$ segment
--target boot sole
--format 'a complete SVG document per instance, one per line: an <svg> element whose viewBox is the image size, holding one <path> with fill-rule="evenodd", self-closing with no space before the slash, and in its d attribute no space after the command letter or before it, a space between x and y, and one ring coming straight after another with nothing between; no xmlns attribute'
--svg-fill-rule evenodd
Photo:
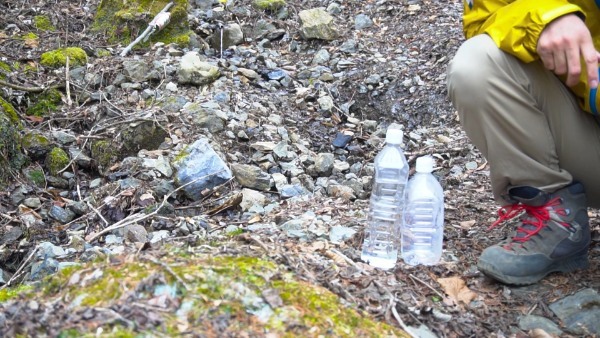
<svg viewBox="0 0 600 338"><path fill-rule="evenodd" d="M587 269L589 266L587 248L583 253L557 261L548 266L548 268L540 273L534 275L522 276L515 276L507 275L497 270L492 264L484 262L478 262L478 269L483 273L488 276L505 284L514 285L528 285L536 283L552 272L559 272L566 273L581 269Z"/></svg>

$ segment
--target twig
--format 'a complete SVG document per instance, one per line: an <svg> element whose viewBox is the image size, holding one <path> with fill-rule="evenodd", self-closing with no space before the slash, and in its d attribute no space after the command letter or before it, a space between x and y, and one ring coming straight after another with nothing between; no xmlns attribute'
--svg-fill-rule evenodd
<svg viewBox="0 0 600 338"><path fill-rule="evenodd" d="M155 25L152 25L152 21L151 23L142 34L141 34L131 43L121 52L120 56L125 56L130 52L133 47L148 36L156 27ZM153 21L161 14L166 12L172 7L174 3L170 2L154 17Z"/></svg>
<svg viewBox="0 0 600 338"><path fill-rule="evenodd" d="M221 170L216 172L200 177L185 184L177 188L168 194L164 196L163 200L159 206L152 212L145 215L137 213L129 216L120 221L119 221L97 233L86 236L86 241L91 242L100 236L112 231L143 220L151 217L157 214L164 206L167 201L173 194L187 186L205 178L218 174L224 170Z"/></svg>
<svg viewBox="0 0 600 338"><path fill-rule="evenodd" d="M357 262L355 262L344 254L334 248L330 248L329 250L337 255L341 257L348 263L358 270L360 273L364 272L364 270L355 263Z"/></svg>
<svg viewBox="0 0 600 338"><path fill-rule="evenodd" d="M70 95L70 80L69 67L70 59L68 55L66 58L65 81L66 93L66 98L68 107L71 107L72 105L72 101Z"/></svg>
<svg viewBox="0 0 600 338"><path fill-rule="evenodd" d="M108 227L109 223L101 214L97 209L93 207L89 201L86 201L86 204L95 212L97 216L99 216L104 223L105 223Z"/></svg>
<svg viewBox="0 0 600 338"><path fill-rule="evenodd" d="M7 282L7 283L1 286L0 285L0 290L1 290L7 287L11 286L12 282L19 277L20 277L21 273L21 272L29 262L37 251L39 247L37 246L36 246L27 258L19 267L13 275Z"/></svg>
<svg viewBox="0 0 600 338"><path fill-rule="evenodd" d="M392 306L391 310L394 317L402 329L413 338L417 338L416 336L411 333L409 328L403 321L399 315L395 307L396 306Z"/></svg>
<svg viewBox="0 0 600 338"><path fill-rule="evenodd" d="M0 81L0 85L2 86L9 87L13 89L29 92L34 93L38 93L43 92L50 89L55 89L60 88L64 85L60 84L47 87L28 87L14 84L1 80Z"/></svg>
<svg viewBox="0 0 600 338"><path fill-rule="evenodd" d="M174 277L177 281L183 285L186 290L187 291L191 290L188 284L166 264L158 260L151 256L146 255L141 257L142 259L147 260L162 267Z"/></svg>
<svg viewBox="0 0 600 338"><path fill-rule="evenodd" d="M431 290L442 299L446 297L445 296L434 288L424 281L420 279L412 274L408 274L410 278L419 282Z"/></svg>

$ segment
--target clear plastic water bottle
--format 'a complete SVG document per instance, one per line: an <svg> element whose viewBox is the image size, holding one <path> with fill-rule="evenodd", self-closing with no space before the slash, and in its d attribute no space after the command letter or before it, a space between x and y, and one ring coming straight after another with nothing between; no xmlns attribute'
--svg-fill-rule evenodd
<svg viewBox="0 0 600 338"><path fill-rule="evenodd" d="M416 172L408 183L405 210L405 219L403 228L401 232L402 242L401 249L403 261L411 265L433 265L439 262L441 257L443 240L444 206L444 199L443 190L436 177L432 175L434 161L431 156L418 157L416 164Z"/></svg>
<svg viewBox="0 0 600 338"><path fill-rule="evenodd" d="M407 183L409 168L401 146L403 132L398 129L388 129L386 135L386 145L375 158L375 173L369 208L361 257L362 260L375 267L383 269L391 269L396 265L399 251L401 224L403 220L403 212L405 188Z"/></svg>

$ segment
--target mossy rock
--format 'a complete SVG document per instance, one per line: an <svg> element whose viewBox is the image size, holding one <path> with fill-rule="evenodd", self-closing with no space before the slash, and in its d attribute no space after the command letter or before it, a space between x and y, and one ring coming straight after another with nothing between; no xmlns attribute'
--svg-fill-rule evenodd
<svg viewBox="0 0 600 338"><path fill-rule="evenodd" d="M63 331L57 336L94 337L96 333L103 333L102 337L186 336L190 331L200 336L229 337L237 336L262 337L267 333L280 337L410 337L406 333L389 325L375 320L367 314L342 303L336 295L326 289L299 280L284 268L261 258L242 256L220 256L193 254L186 252L177 253L172 251L156 259L120 258L67 268L40 284L35 290L25 291L20 294L17 306L24 306L34 298L41 307L54 306L55 312L42 308L37 313L51 323L54 331ZM27 325L16 328L14 334L26 336L32 335L52 335L42 321L31 318ZM106 308L124 320L77 320L85 312L100 316ZM159 306L162 311L152 311L152 320L146 320L142 313ZM134 308L141 310L138 316L129 316ZM68 322L62 320L67 314L72 320ZM12 314L7 314L7 320L11 320Z"/></svg>
<svg viewBox="0 0 600 338"><path fill-rule="evenodd" d="M34 27L40 30L47 31L56 31L56 28L52 23L49 17L44 15L38 15L34 17L33 21Z"/></svg>
<svg viewBox="0 0 600 338"><path fill-rule="evenodd" d="M20 124L15 122L10 110L15 108L7 102L0 98L0 183L0 188L4 188L12 172L18 171L27 161L27 157L22 153L21 144L21 137L19 132Z"/></svg>
<svg viewBox="0 0 600 338"><path fill-rule="evenodd" d="M130 125L121 131L121 135L122 147L120 152L122 157L131 156L136 156L139 151L143 149L148 150L156 150L164 141L168 134L164 129L154 122L150 121L143 121L134 125Z"/></svg>
<svg viewBox="0 0 600 338"><path fill-rule="evenodd" d="M33 97L33 103L27 110L27 115L31 115L41 117L47 116L53 112L57 111L59 106L62 101L62 97L60 92L56 89L52 89Z"/></svg>
<svg viewBox="0 0 600 338"><path fill-rule="evenodd" d="M70 67L84 66L87 62L87 55L83 49L78 47L68 47L46 52L41 55L40 63L44 66L54 68L58 68L66 65L67 56L69 59L69 63Z"/></svg>
<svg viewBox="0 0 600 338"><path fill-rule="evenodd" d="M107 38L109 43L119 43L126 45L137 38L147 27L156 14L162 10L170 1L166 0L134 0L130 1L114 0L101 0L96 13L92 27L93 31L104 34ZM160 31L155 33L150 36L149 42L137 44L136 47L144 47L158 41L166 43L175 43L181 46L187 46L190 41L190 35L192 32L189 27L187 16L188 0L174 0L174 5L168 10L171 14L169 23Z"/></svg>
<svg viewBox="0 0 600 338"><path fill-rule="evenodd" d="M56 176L61 169L65 168L69 164L70 160L69 156L62 148L58 147L54 147L49 153L46 158L46 166L51 175Z"/></svg>
<svg viewBox="0 0 600 338"><path fill-rule="evenodd" d="M37 166L31 166L24 169L23 172L29 181L39 187L44 187L46 184L46 177L44 171L41 167Z"/></svg>
<svg viewBox="0 0 600 338"><path fill-rule="evenodd" d="M256 8L263 10L268 10L273 11L283 7L287 5L285 0L254 0L252 5Z"/></svg>
<svg viewBox="0 0 600 338"><path fill-rule="evenodd" d="M10 122L12 122L16 127L20 129L22 127L21 122L16 110L15 109L11 104L0 96L0 111L9 118Z"/></svg>
<svg viewBox="0 0 600 338"><path fill-rule="evenodd" d="M31 159L36 160L44 158L47 154L52 148L52 145L49 139L43 135L37 132L27 132L22 138L22 147L24 151L28 154Z"/></svg>
<svg viewBox="0 0 600 338"><path fill-rule="evenodd" d="M120 158L118 150L116 146L112 141L104 140L97 140L92 142L90 148L91 156L95 163L96 167L100 173L106 173L109 168Z"/></svg>

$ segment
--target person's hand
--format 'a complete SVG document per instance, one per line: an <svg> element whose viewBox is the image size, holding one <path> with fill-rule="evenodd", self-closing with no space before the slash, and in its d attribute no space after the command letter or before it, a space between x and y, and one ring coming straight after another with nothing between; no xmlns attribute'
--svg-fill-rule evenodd
<svg viewBox="0 0 600 338"><path fill-rule="evenodd" d="M581 60L583 59L587 73L588 84L593 88L597 88L599 80L598 69L598 64L600 60L600 53L595 49L590 31L581 18L574 14L569 14L558 18L548 24L542 32L538 40L537 47L537 52L546 68L559 75L567 75L566 82L567 86L573 86L577 83L581 74L582 68Z"/></svg>

